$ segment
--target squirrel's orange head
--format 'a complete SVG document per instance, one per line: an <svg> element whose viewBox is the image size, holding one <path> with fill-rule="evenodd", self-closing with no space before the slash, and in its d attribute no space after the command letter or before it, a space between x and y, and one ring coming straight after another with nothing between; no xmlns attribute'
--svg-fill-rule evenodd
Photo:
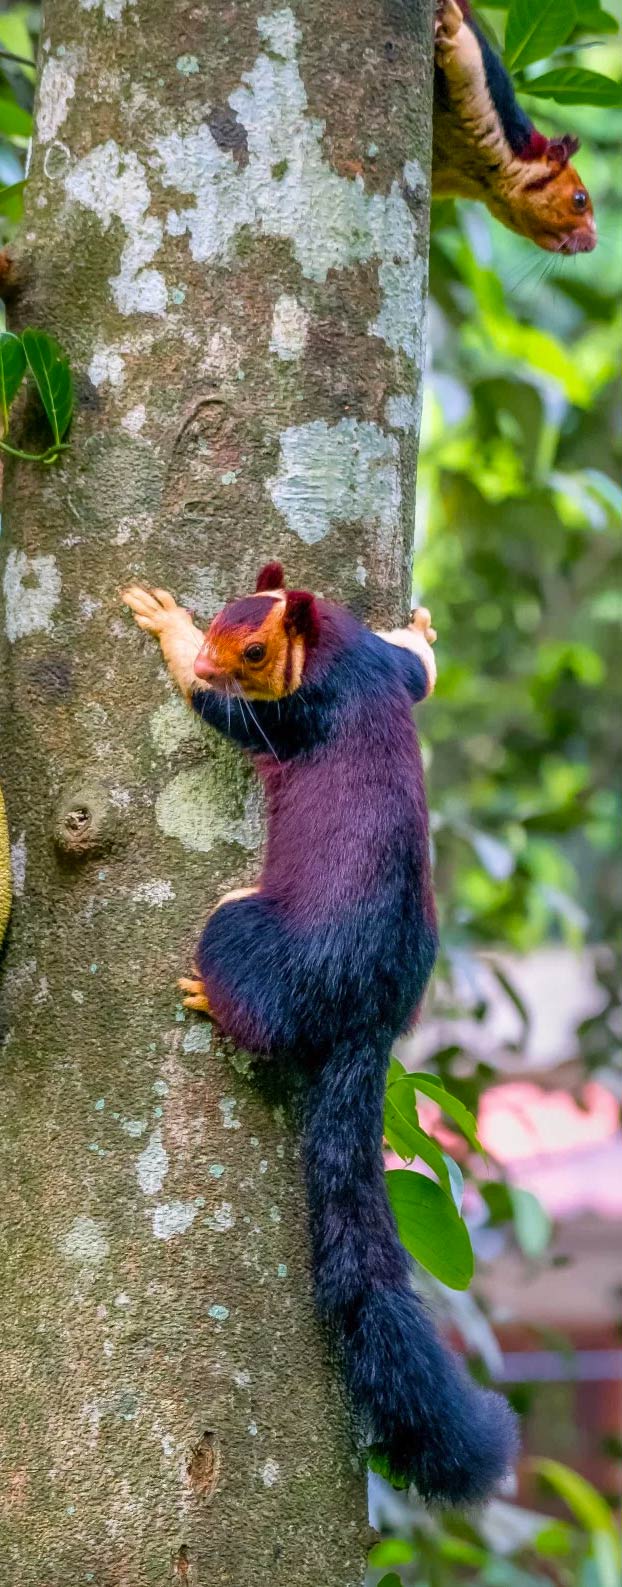
<svg viewBox="0 0 622 1587"><path fill-rule="evenodd" d="M548 142L543 153L538 160L525 165L525 174L516 191L513 207L516 213L511 222L514 228L527 235L542 249L566 255L592 251L598 241L592 205L589 195L576 170L569 162L579 146L578 139L566 137Z"/></svg>
<svg viewBox="0 0 622 1587"><path fill-rule="evenodd" d="M195 662L195 674L214 688L253 699L279 699L300 687L307 652L317 644L319 633L319 619L314 595L305 591L285 591L282 565L274 561L260 570L254 594L229 602L213 620Z"/></svg>

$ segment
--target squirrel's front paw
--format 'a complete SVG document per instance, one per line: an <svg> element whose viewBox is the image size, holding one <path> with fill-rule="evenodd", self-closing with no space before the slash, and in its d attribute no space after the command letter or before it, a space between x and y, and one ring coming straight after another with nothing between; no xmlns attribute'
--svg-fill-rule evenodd
<svg viewBox="0 0 622 1587"><path fill-rule="evenodd" d="M412 614L409 628L421 634L428 644L432 645L436 642L437 636L437 632L431 624L431 615L429 610L423 606L415 610Z"/></svg>
<svg viewBox="0 0 622 1587"><path fill-rule="evenodd" d="M435 20L435 39L437 44L449 41L454 38L462 25L464 17L461 7L456 0L437 0Z"/></svg>
<svg viewBox="0 0 622 1587"><path fill-rule="evenodd" d="M151 589L138 585L133 585L122 592L122 600L131 608L138 626L145 631L160 636L174 614L180 610L171 594L163 589Z"/></svg>

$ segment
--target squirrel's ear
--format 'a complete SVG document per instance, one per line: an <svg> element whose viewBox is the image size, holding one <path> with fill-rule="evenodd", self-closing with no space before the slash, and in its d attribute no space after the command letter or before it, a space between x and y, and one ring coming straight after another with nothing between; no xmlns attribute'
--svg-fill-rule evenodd
<svg viewBox="0 0 622 1587"><path fill-rule="evenodd" d="M576 154L580 146L580 140L567 134L561 138L550 140L547 145L546 158L548 162L562 168L567 165L571 157Z"/></svg>
<svg viewBox="0 0 622 1587"><path fill-rule="evenodd" d="M275 590L284 588L284 571L281 563L277 561L273 561L266 564L260 571L257 577L256 586L256 592Z"/></svg>
<svg viewBox="0 0 622 1587"><path fill-rule="evenodd" d="M319 640L320 626L319 613L314 595L306 591L290 591L287 595L284 617L284 624L288 631L303 637L308 648L316 646Z"/></svg>

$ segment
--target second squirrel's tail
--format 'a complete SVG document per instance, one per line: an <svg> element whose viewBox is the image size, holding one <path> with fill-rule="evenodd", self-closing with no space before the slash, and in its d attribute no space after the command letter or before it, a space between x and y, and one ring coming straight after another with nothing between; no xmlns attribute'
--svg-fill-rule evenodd
<svg viewBox="0 0 622 1587"><path fill-rule="evenodd" d="M308 1102L305 1136L305 1154L317 1301L321 1314L338 1333L343 1352L346 1381L355 1409L376 1452L387 1458L392 1472L415 1484L422 1498L455 1507L484 1501L510 1470L518 1448L515 1417L502 1396L476 1386L458 1358L440 1340L424 1306L412 1288L410 1260L398 1238L385 1187L381 1145L385 1070L382 1054L369 1047L355 1051L344 1043L314 1079Z"/></svg>

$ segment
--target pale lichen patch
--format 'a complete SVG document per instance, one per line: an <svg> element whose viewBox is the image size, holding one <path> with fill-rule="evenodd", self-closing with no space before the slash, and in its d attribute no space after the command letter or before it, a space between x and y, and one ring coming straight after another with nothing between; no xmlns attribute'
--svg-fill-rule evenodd
<svg viewBox="0 0 622 1587"><path fill-rule="evenodd" d="M192 1225L198 1213L199 1209L194 1202L177 1200L167 1204L160 1204L153 1210L152 1219L153 1234L157 1238L167 1241L177 1235L182 1234Z"/></svg>
<svg viewBox="0 0 622 1587"><path fill-rule="evenodd" d="M243 803L241 813L236 816L231 810L223 809L221 780L218 764L209 762L201 766L180 772L161 790L156 802L156 818L161 829L167 836L177 839L184 847L201 852L210 852L218 843L237 844L248 850L255 850L261 842L261 805L258 789L252 785Z"/></svg>
<svg viewBox="0 0 622 1587"><path fill-rule="evenodd" d="M127 236L121 255L118 275L109 278L114 300L121 314L144 313L162 316L166 313L167 291L164 278L159 271L145 268L155 256L162 242L163 228L159 219L147 213L151 198L144 167L134 152L124 153L112 138L105 144L99 145L72 167L65 179L65 188L69 199L96 213L105 232L116 216L121 222Z"/></svg>
<svg viewBox="0 0 622 1587"><path fill-rule="evenodd" d="M206 1222L209 1228L214 1232L222 1233L227 1232L235 1226L235 1217L232 1206L230 1203L224 1201L207 1217Z"/></svg>
<svg viewBox="0 0 622 1587"><path fill-rule="evenodd" d="M80 8L88 12L100 8L107 20L116 21L121 21L125 9L136 5L137 0L79 0Z"/></svg>
<svg viewBox="0 0 622 1587"><path fill-rule="evenodd" d="M174 900L176 895L170 880L161 879L144 882L134 889L131 900L135 903L146 903L152 906L161 908L165 903Z"/></svg>
<svg viewBox="0 0 622 1587"><path fill-rule="evenodd" d="M131 435L138 435L144 426L147 417L145 403L139 403L122 416L120 422L122 427Z"/></svg>
<svg viewBox="0 0 622 1587"><path fill-rule="evenodd" d="M200 1052L205 1053L210 1052L212 1044L212 1032L208 1023L193 1025L184 1035L182 1042L182 1049L185 1053Z"/></svg>
<svg viewBox="0 0 622 1587"><path fill-rule="evenodd" d="M94 353L89 364L87 373L93 385L97 387L106 382L115 387L122 386L125 374L125 366L123 356L113 347L100 346Z"/></svg>
<svg viewBox="0 0 622 1587"><path fill-rule="evenodd" d="M266 487L278 511L282 513L291 529L307 544L314 544L327 534L334 523L360 520L368 526L391 533L399 531L401 492L399 469L399 448L395 437L387 435L374 423L345 418L331 426L322 418L300 426L291 426L281 434L278 474L266 482Z"/></svg>
<svg viewBox="0 0 622 1587"><path fill-rule="evenodd" d="M122 1130L131 1137L138 1138L144 1134L147 1128L147 1121L139 1119L124 1119L121 1124Z"/></svg>
<svg viewBox="0 0 622 1587"><path fill-rule="evenodd" d="M353 179L337 174L323 155L324 123L309 117L307 96L296 56L302 34L291 9L287 7L258 19L258 32L267 45L228 102L247 135L247 165L239 166L231 151L218 147L207 121L186 136L177 131L154 141L164 183L193 198L195 203L169 212L166 230L177 237L189 232L191 253L196 262L231 260L241 228L250 228L255 234L289 241L304 277L323 283L329 272L376 259L383 306L368 331L383 338L390 347L414 355L424 267L418 255L415 225L399 182L394 182L388 195L368 194L359 174Z"/></svg>
<svg viewBox="0 0 622 1587"><path fill-rule="evenodd" d="M280 1475L280 1468L278 1463L274 1459L270 1458L264 1464L261 1474L264 1486L268 1488L272 1487L278 1482Z"/></svg>
<svg viewBox="0 0 622 1587"><path fill-rule="evenodd" d="M3 581L6 633L10 642L37 632L50 632L52 628L52 613L60 600L61 588L61 576L53 555L29 557L23 551L12 549L8 554Z"/></svg>
<svg viewBox="0 0 622 1587"><path fill-rule="evenodd" d="M23 895L25 884L27 853L25 833L24 830L10 847L10 856L13 892L15 898Z"/></svg>
<svg viewBox="0 0 622 1587"><path fill-rule="evenodd" d="M403 176L404 184L409 193L420 200L426 196L428 189L428 182L423 168L417 159L411 158L404 163Z"/></svg>
<svg viewBox="0 0 622 1587"><path fill-rule="evenodd" d="M228 1130L239 1130L241 1127L241 1121L233 1116L237 1107L237 1099L232 1097L226 1097L219 1100L218 1106L222 1115L223 1123L223 1127Z"/></svg>
<svg viewBox="0 0 622 1587"><path fill-rule="evenodd" d="M269 348L281 361L290 362L300 359L304 351L308 335L309 315L296 297L283 293L276 301L274 307Z"/></svg>
<svg viewBox="0 0 622 1587"><path fill-rule="evenodd" d="M36 116L38 139L41 144L46 144L55 138L67 115L70 101L75 96L75 68L71 70L68 57L63 62L51 56L46 60L41 73Z"/></svg>
<svg viewBox="0 0 622 1587"><path fill-rule="evenodd" d="M146 1146L136 1162L136 1174L141 1190L147 1195L154 1195L160 1192L169 1167L169 1157L162 1140L162 1129L158 1126L152 1133Z"/></svg>
<svg viewBox="0 0 622 1587"><path fill-rule="evenodd" d="M415 428L418 422L418 406L414 398L406 395L397 394L388 397L385 406L385 419L390 428L405 431Z"/></svg>
<svg viewBox="0 0 622 1587"><path fill-rule="evenodd" d="M67 1259L88 1267L98 1266L109 1254L110 1246L101 1224L93 1218L84 1215L80 1215L75 1218L70 1227L60 1241L60 1250Z"/></svg>
<svg viewBox="0 0 622 1587"><path fill-rule="evenodd" d="M190 54L178 56L176 63L176 68L179 73L186 76L193 75L199 72L200 68L198 58Z"/></svg>
<svg viewBox="0 0 622 1587"><path fill-rule="evenodd" d="M172 756L181 743L193 740L205 742L205 737L198 716L179 696L175 695L158 708L150 717L149 725L152 740L156 749L167 756Z"/></svg>

